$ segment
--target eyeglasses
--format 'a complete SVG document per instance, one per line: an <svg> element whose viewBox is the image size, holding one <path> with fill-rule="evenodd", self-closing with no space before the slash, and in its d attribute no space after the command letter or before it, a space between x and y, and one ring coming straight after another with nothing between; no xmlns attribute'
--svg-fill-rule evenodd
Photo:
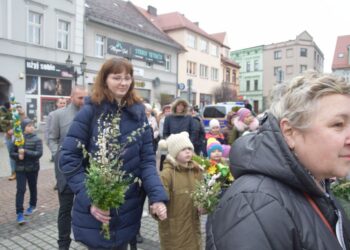
<svg viewBox="0 0 350 250"><path fill-rule="evenodd" d="M124 77L124 78L120 76L117 76L113 78L118 84L122 82L123 80L127 83L131 83L133 78L129 76Z"/></svg>

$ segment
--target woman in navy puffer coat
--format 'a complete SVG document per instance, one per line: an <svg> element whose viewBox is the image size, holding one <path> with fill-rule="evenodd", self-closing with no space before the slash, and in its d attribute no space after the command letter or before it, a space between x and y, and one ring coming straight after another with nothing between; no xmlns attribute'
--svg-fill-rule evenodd
<svg viewBox="0 0 350 250"><path fill-rule="evenodd" d="M141 179L142 184L137 182L131 184L126 193L125 202L118 210L103 211L93 205L87 194L85 184L85 175L87 163L83 158L82 151L78 146L78 141L85 145L90 153L97 150L94 138L96 138L98 129L97 120L101 114L112 114L121 109L121 118L120 127L121 135L120 142L124 143L126 139L131 133L144 125L147 120L144 107L134 92L133 67L126 59L108 59L102 66L95 83L91 98L86 98L84 106L76 116L65 139L61 150L60 167L67 179L68 184L76 196L74 202L72 217L72 223L75 240L80 241L92 249L115 249L122 250L127 249L127 244L137 233L140 227L144 198L147 193L151 207L151 212L157 215L161 220L166 218L166 208L164 203L168 198L162 185L155 166L155 157L153 149L151 128L147 126L145 132L135 141L126 146L123 156L123 170ZM109 222L110 228L110 240L106 240L101 232L101 222Z"/></svg>

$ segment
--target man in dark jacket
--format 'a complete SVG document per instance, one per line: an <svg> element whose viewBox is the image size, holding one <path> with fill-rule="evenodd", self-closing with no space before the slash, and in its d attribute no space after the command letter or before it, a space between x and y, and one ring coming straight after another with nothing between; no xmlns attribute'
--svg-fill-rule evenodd
<svg viewBox="0 0 350 250"><path fill-rule="evenodd" d="M198 155L205 155L205 132L204 125L201 118L194 108L195 107L190 107L189 110L189 115L191 115L193 119L193 130L192 132L193 136L193 140L194 152Z"/></svg>
<svg viewBox="0 0 350 250"><path fill-rule="evenodd" d="M51 114L51 119L48 137L48 142L50 150L53 156L55 156L55 170L57 185L59 202L58 223L58 243L59 249L69 249L71 238L70 240L71 228L71 210L72 210L74 194L69 187L64 176L59 169L58 163L59 159L59 147L61 146L73 120L76 114L80 109L83 104L84 97L88 94L83 87L76 87L72 89L71 98L71 103L67 107L55 110Z"/></svg>

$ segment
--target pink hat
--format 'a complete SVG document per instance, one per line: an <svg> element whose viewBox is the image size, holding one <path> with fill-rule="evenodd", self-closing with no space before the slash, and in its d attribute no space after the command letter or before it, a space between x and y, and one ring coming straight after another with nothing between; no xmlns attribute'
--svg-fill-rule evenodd
<svg viewBox="0 0 350 250"><path fill-rule="evenodd" d="M245 108L240 108L237 112L237 114L239 118L240 121L244 121L245 118L251 115L251 111L249 109Z"/></svg>
<svg viewBox="0 0 350 250"><path fill-rule="evenodd" d="M222 145L223 148L222 157L227 158L229 157L229 154L231 147L230 145Z"/></svg>

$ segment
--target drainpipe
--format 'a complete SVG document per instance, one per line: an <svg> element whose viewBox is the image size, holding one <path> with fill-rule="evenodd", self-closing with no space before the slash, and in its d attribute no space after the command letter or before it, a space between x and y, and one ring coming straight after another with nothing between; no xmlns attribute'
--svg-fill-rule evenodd
<svg viewBox="0 0 350 250"><path fill-rule="evenodd" d="M177 68L176 77L175 92L175 98L179 97L178 96L178 92L177 94L178 90L178 80L179 82L178 78L179 79L178 75L179 69L179 60L180 50L178 50L177 55Z"/></svg>

